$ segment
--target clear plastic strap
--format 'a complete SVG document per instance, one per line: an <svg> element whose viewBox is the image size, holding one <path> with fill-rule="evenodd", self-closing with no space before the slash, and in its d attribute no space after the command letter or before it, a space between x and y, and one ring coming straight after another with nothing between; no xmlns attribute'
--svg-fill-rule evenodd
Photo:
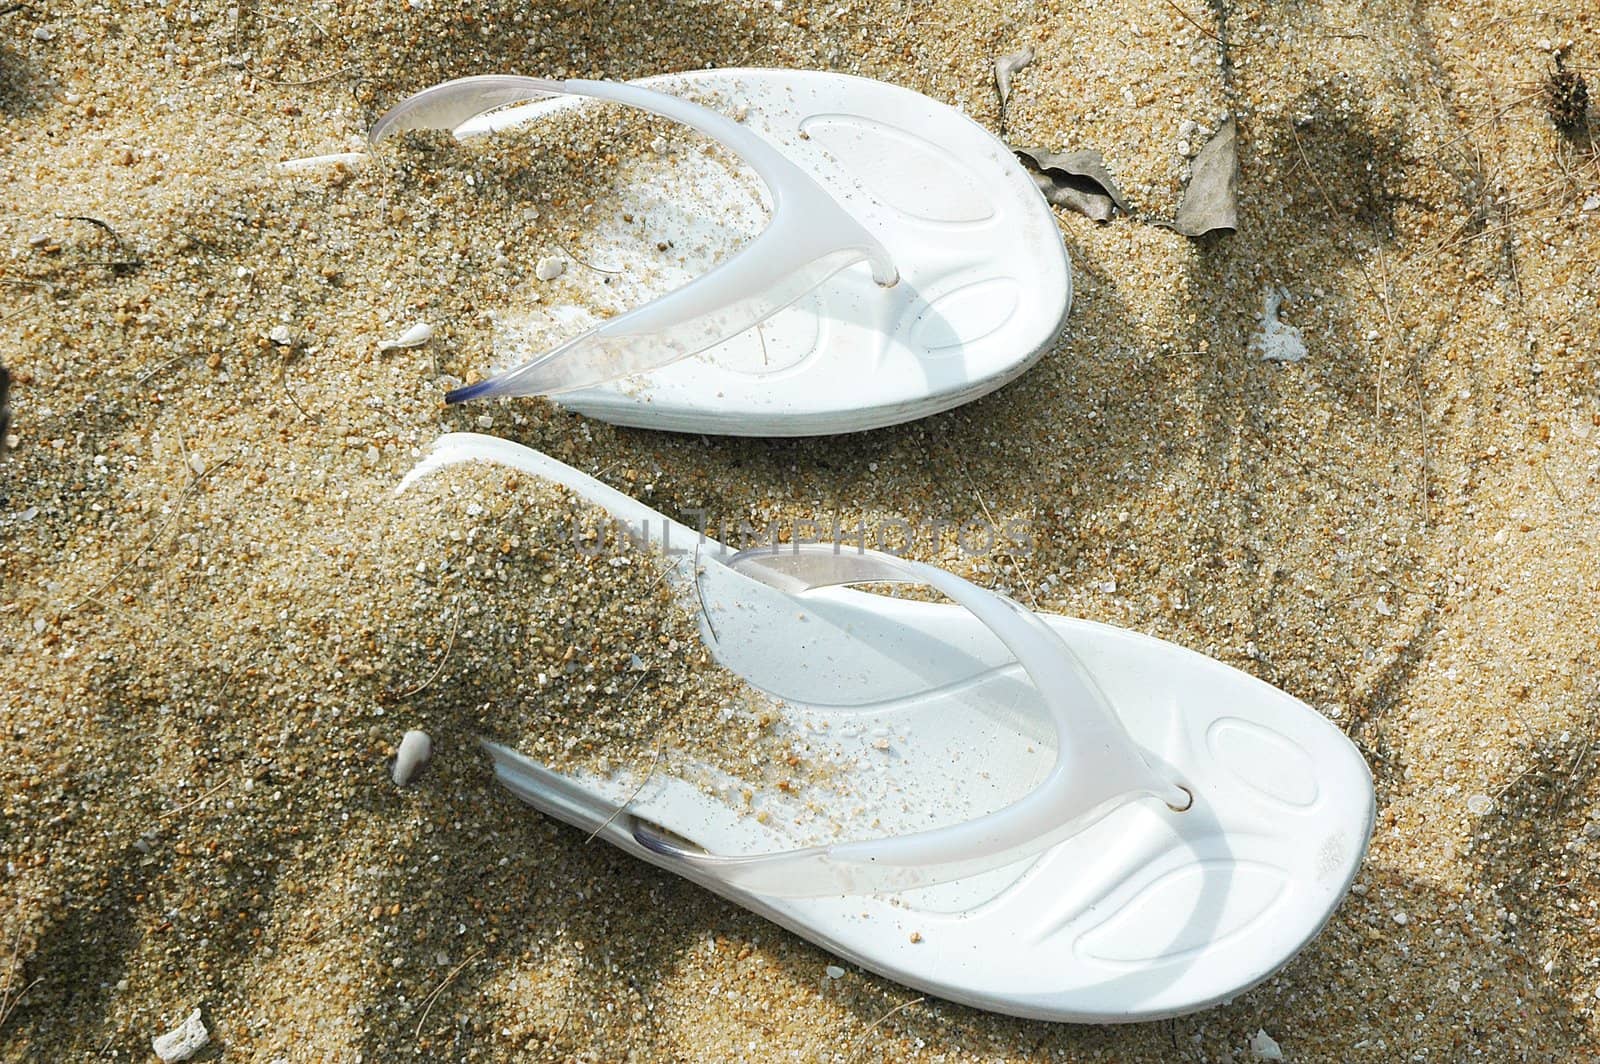
<svg viewBox="0 0 1600 1064"><path fill-rule="evenodd" d="M373 144L403 129L430 128L453 129L475 115L518 101L557 95L580 95L626 104L681 122L724 145L754 169L768 187L774 210L767 228L739 252L691 283L597 326L533 360L481 382L447 394L449 403L496 396L554 394L587 387L670 364L736 336L778 312L840 270L865 259L877 284L887 287L898 282L898 273L885 247L804 171L770 143L739 123L690 101L634 85L574 79L565 81L495 75L465 78L435 86L401 102L377 122L370 136Z"/></svg>
<svg viewBox="0 0 1600 1064"><path fill-rule="evenodd" d="M1190 793L1153 772L1073 650L1040 618L1015 603L935 567L873 551L840 550L830 544L806 544L775 551L763 548L734 555L727 566L790 593L826 586L865 582L915 582L932 586L968 610L1004 643L1039 690L1057 735L1057 762L1040 786L1008 807L960 824L887 838L744 856L715 855L637 818L632 822L635 841L655 853L676 859L721 882L757 894L797 897L884 893L953 881L1030 857L1089 826L1119 806L1148 795L1180 811L1191 803Z"/></svg>

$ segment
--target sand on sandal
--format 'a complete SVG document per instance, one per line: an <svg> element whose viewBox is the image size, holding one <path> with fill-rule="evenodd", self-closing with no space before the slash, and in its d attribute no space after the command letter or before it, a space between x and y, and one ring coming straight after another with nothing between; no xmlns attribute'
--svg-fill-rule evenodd
<svg viewBox="0 0 1600 1064"><path fill-rule="evenodd" d="M0 1051L4 1060L140 1059L198 1006L218 1060L1244 1060L1262 1030L1293 1060L1570 1060L1594 1053L1600 969L1600 492L1600 175L1592 124L1558 130L1541 92L1558 46L1573 71L1600 68L1600 25L1589 5L1244 4L919 2L482 5L444 1L403 5L0 5L0 358L13 373L14 451L0 462ZM761 529L807 522L912 532L909 551L1038 607L1127 626L1215 655L1303 698L1344 726L1374 768L1380 819L1366 868L1324 933L1281 973L1225 1006L1166 1023L1102 1029L1011 1020L927 998L849 967L777 927L525 809L494 784L475 742L509 681L567 653L511 607L509 589L542 573L495 577L504 472L463 474L488 531L472 539L462 494L394 499L393 487L437 433L487 431L538 447L677 518ZM501 359L508 323L560 331L566 312L613 313L606 270L671 277L670 219L644 210L652 168L701 165L700 147L638 116L599 111L540 144L408 137L369 162L282 174L280 160L357 150L372 119L405 94L450 77L489 72L622 78L708 66L797 66L862 73L928 93L999 129L991 62L1030 45L1036 59L1013 76L1006 129L1012 143L1101 150L1138 216L1101 225L1058 211L1077 286L1069 330L1033 371L1002 392L929 421L841 439L763 442L619 431L532 400L447 410L440 397ZM1149 222L1171 217L1192 157L1226 113L1240 124L1239 231L1193 242ZM435 755L411 787L394 788L385 763L408 728L431 734ZM1263 304L1286 291L1277 313L1305 344L1300 362L1263 361ZM594 260L584 242L601 222L639 232L628 262ZM424 322L426 342L379 351ZM653 666L692 667L657 643ZM1023 543L971 534L1023 527Z"/></svg>

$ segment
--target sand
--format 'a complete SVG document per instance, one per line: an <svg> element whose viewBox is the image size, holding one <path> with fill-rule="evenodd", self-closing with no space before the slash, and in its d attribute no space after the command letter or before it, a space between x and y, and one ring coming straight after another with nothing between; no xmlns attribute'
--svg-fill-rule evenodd
<svg viewBox="0 0 1600 1064"><path fill-rule="evenodd" d="M1589 131L1558 132L1540 95L1554 44L1595 81L1600 17L1590 5L1325 4L785 3L526 5L26 5L0 14L0 324L14 384L15 452L0 462L0 965L0 1054L7 1060L151 1059L150 1041L201 1006L216 1060L1241 1060L1261 1028L1294 1060L1572 1060L1596 1053L1600 980L1600 571L1600 172ZM1226 1006L1170 1022L1104 1029L1016 1021L929 999L847 966L784 931L526 810L493 784L475 741L500 676L567 650L522 631L463 510L436 496L394 500L392 487L441 430L492 431L543 449L676 517L704 509L716 520L1023 522L1029 548L973 556L951 530L912 551L1038 607L1124 625L1212 654L1300 696L1346 728L1374 768L1380 821L1358 885L1321 936L1277 976ZM605 282L577 260L591 220L623 203L609 168L652 164L654 131L620 120L568 153L408 144L363 169L281 176L276 161L350 149L389 103L445 77L496 71L623 78L708 65L791 65L865 73L927 92L998 128L990 62L1030 43L1038 58L1013 78L1008 135L1017 143L1101 150L1140 216L1101 225L1059 214L1078 283L1070 329L1033 372L996 395L915 425L824 441L733 441L614 430L530 400L446 410L442 392L487 370L499 310L520 300L558 309ZM1146 222L1171 216L1198 133L1229 111L1240 121L1240 230L1196 242ZM1274 288L1308 352L1298 364L1262 361L1260 310ZM406 728L429 730L436 754L412 787L394 788L386 764ZM425 347L377 352L418 320L437 330ZM461 480L493 504L503 473ZM567 271L540 282L537 261L560 256ZM638 264L662 252L641 226Z"/></svg>

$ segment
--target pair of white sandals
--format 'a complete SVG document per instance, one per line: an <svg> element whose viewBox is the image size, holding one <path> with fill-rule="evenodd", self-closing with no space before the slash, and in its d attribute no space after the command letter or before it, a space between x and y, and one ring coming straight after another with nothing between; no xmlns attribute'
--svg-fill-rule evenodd
<svg viewBox="0 0 1600 1064"><path fill-rule="evenodd" d="M1226 1001L1274 973L1318 932L1351 886L1373 826L1372 777L1353 744L1312 707L1246 674L1170 643L1100 624L1037 612L932 566L847 545L815 544L734 553L588 476L534 450L484 435L443 436L400 489L456 462L497 462L558 483L631 526L698 549L670 565L667 578L702 605L701 634L718 662L807 728L843 736L876 725L897 736L875 838L801 846L785 817L760 817L663 768L639 778L555 772L504 746L489 745L499 779L528 804L747 907L871 971L933 995L1014 1015L1075 1022L1146 1021ZM442 84L400 103L377 123L372 140L411 128L453 129L460 136L533 125L592 100L622 102L689 125L738 155L765 183L772 223L754 241L698 279L449 398L550 394L572 410L621 424L686 431L775 436L854 431L926 416L992 391L1025 371L1056 338L1070 303L1070 271L1054 217L1006 146L954 109L902 88L839 74L771 70L706 70L624 84L485 76ZM925 583L951 601L934 603L851 590L846 584ZM975 789L1010 796L1001 806L931 828L941 810L984 809ZM738 122L685 97L739 108Z"/></svg>

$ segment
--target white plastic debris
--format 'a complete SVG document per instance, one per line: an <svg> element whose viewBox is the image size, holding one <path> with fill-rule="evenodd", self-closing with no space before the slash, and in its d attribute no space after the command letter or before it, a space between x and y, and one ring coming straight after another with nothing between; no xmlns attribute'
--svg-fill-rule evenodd
<svg viewBox="0 0 1600 1064"><path fill-rule="evenodd" d="M539 281L549 281L558 277L566 270L566 263L564 259L554 256L548 256L539 259L536 264L535 273Z"/></svg>
<svg viewBox="0 0 1600 1064"><path fill-rule="evenodd" d="M406 786L431 756L432 750L431 738L425 732L418 730L410 730L405 733L401 741L392 769L392 778L397 786Z"/></svg>
<svg viewBox="0 0 1600 1064"><path fill-rule="evenodd" d="M434 328L428 322L419 322L406 329L397 339L380 341L377 348L380 353L395 349L409 348L419 346L428 342L434 335Z"/></svg>
<svg viewBox="0 0 1600 1064"><path fill-rule="evenodd" d="M842 967L835 965L828 965L825 969L825 973L828 979L837 980L844 976L845 971Z"/></svg>
<svg viewBox="0 0 1600 1064"><path fill-rule="evenodd" d="M1259 351L1262 360L1280 362L1298 362L1305 358L1308 352L1301 330L1297 327L1281 321L1279 315L1282 306L1289 296L1288 291L1270 285L1264 294L1261 332L1252 340L1252 349Z"/></svg>
<svg viewBox="0 0 1600 1064"><path fill-rule="evenodd" d="M209 1043L209 1034L201 1018L201 1009L196 1008L178 1027L167 1033L152 1039L152 1049L163 1064L188 1060Z"/></svg>
<svg viewBox="0 0 1600 1064"><path fill-rule="evenodd" d="M1285 1059L1282 1051L1278 1043L1262 1029L1258 1031L1248 1039L1248 1051L1252 1060L1281 1062Z"/></svg>

